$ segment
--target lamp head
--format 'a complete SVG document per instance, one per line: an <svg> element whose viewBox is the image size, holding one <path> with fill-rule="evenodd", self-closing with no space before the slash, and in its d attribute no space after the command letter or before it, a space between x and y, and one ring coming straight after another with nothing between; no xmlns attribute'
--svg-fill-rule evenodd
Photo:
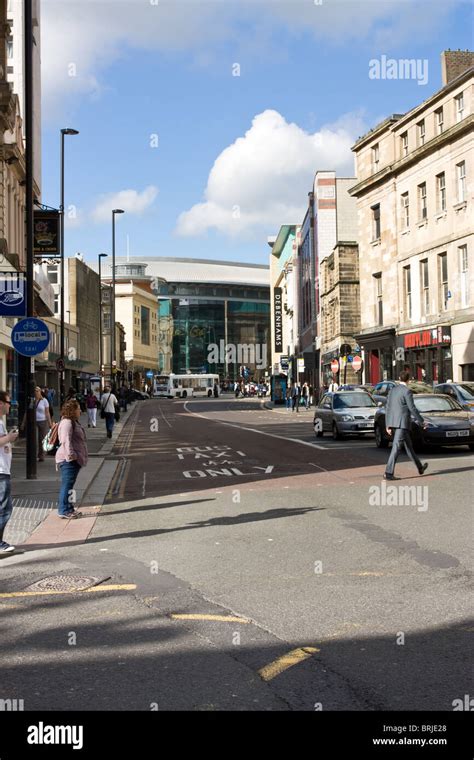
<svg viewBox="0 0 474 760"><path fill-rule="evenodd" d="M72 128L63 128L65 129L61 129L61 133L65 135L78 135L79 133L79 131Z"/></svg>
<svg viewBox="0 0 474 760"><path fill-rule="evenodd" d="M121 214L125 213L124 210L120 209L115 209L111 212L114 214Z"/></svg>

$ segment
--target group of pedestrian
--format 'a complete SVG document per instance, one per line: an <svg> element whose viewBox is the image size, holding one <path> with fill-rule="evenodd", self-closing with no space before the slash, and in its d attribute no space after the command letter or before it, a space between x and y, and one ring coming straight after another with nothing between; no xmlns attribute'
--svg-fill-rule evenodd
<svg viewBox="0 0 474 760"><path fill-rule="evenodd" d="M299 407L301 406L306 410L308 410L312 403L313 399L313 389L306 381L302 385L298 382L294 382L289 384L286 391L286 405L287 411L299 412Z"/></svg>

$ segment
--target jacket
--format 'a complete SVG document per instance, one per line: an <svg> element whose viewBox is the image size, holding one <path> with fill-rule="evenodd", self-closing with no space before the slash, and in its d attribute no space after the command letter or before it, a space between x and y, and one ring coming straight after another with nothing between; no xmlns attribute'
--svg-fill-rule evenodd
<svg viewBox="0 0 474 760"><path fill-rule="evenodd" d="M412 416L421 426L424 421L414 404L412 391L405 384L401 384L393 387L388 396L386 407L386 428L398 428L410 430L411 426L411 420Z"/></svg>
<svg viewBox="0 0 474 760"><path fill-rule="evenodd" d="M64 462L76 461L82 467L86 465L88 460L88 455L85 432L81 425L77 422L72 422L70 419L62 418L59 424L58 433L60 445L55 457L56 464L60 464Z"/></svg>

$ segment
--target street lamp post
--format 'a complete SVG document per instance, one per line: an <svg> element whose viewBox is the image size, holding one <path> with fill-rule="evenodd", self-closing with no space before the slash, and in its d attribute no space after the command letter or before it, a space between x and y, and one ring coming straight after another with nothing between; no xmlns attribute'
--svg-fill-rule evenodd
<svg viewBox="0 0 474 760"><path fill-rule="evenodd" d="M99 375L101 379L100 382L100 389L102 392L103 384L102 378L103 364L103 327L102 304L102 298L101 281L102 277L101 272L101 260L103 257L107 257L108 254L101 253L98 256L99 290L99 337Z"/></svg>
<svg viewBox="0 0 474 760"><path fill-rule="evenodd" d="M111 326L111 339L110 362L111 384L113 383L113 369L115 358L115 215L126 213L121 209L114 209L112 212L112 293Z"/></svg>
<svg viewBox="0 0 474 760"><path fill-rule="evenodd" d="M64 186L65 182L64 175L64 139L66 135L79 135L78 131L71 128L62 128L61 133L60 180L60 190L61 194L59 211L60 215L60 255L61 265L60 288L60 358L64 368L65 355L64 357L65 337L65 318L64 287L65 258L64 249ZM65 371L63 368L60 373L61 380L60 383L60 399L62 404L65 398L65 389L64 385Z"/></svg>

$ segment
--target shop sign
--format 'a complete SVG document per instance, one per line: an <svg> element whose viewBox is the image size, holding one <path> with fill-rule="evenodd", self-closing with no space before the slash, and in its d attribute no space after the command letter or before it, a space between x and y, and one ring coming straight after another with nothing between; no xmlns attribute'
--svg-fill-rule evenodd
<svg viewBox="0 0 474 760"><path fill-rule="evenodd" d="M59 211L34 211L34 256L46 256L49 258L55 255L60 255L59 238Z"/></svg>
<svg viewBox="0 0 474 760"><path fill-rule="evenodd" d="M426 330L417 331L400 336L403 341L403 347L406 349L414 349L442 345L450 345L451 341L451 331L450 327L437 326L439 327Z"/></svg>
<svg viewBox="0 0 474 760"><path fill-rule="evenodd" d="M274 349L275 353L281 353L283 350L282 318L282 289L277 287L274 290L274 328L275 332L274 339Z"/></svg>

